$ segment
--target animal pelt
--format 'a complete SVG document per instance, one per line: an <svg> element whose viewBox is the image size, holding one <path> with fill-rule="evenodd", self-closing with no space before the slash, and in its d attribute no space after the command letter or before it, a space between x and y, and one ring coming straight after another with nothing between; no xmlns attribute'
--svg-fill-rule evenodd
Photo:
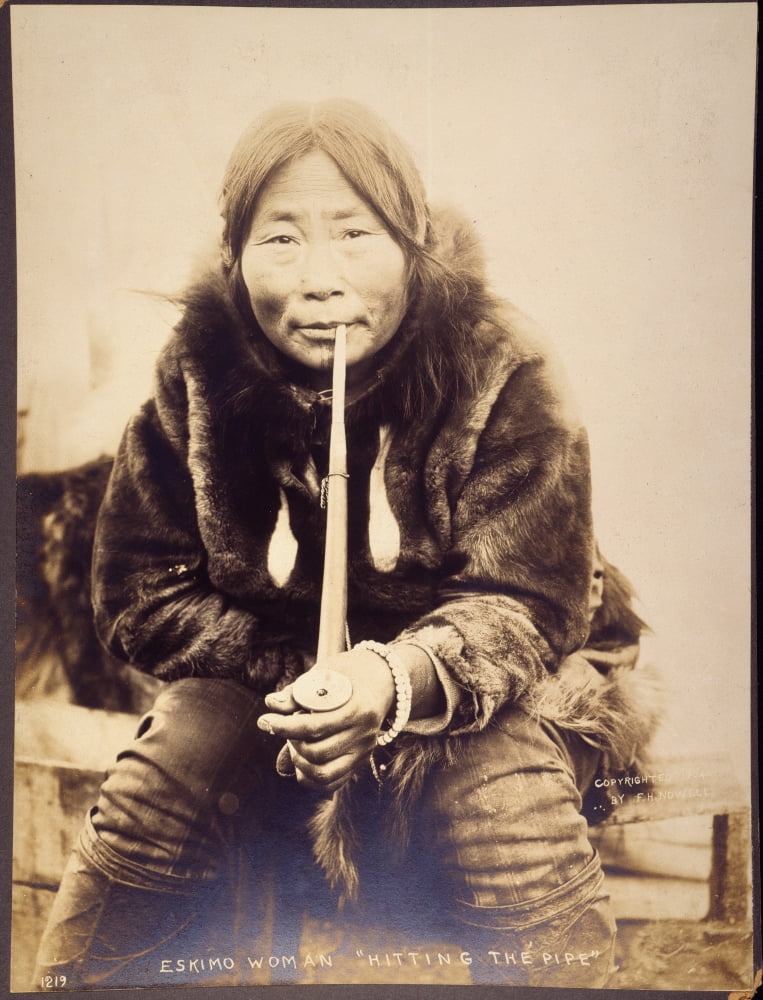
<svg viewBox="0 0 763 1000"><path fill-rule="evenodd" d="M59 472L22 474L17 481L16 695L21 698L64 693L73 703L88 707L131 712L141 712L152 700L156 684L109 655L99 642L95 632L91 602L91 564L96 516L114 460L106 455L81 466Z"/></svg>
<svg viewBox="0 0 763 1000"><path fill-rule="evenodd" d="M658 674L651 666L638 665L640 635L648 628L632 607L634 593L626 577L597 553L594 565L593 610L588 645L565 659L558 670L520 700L526 710L568 732L575 733L601 752L599 768L588 789L582 789L582 813L592 825L605 819L613 809L610 796L601 790L601 780L637 773L642 779L648 771L649 746L662 718L662 692ZM369 846L364 841L376 835L393 848L391 864L403 867L422 790L431 768L447 768L458 761L463 741L474 738L469 734L421 739L402 735L384 761L383 789L376 795L367 775L348 783L317 807L310 826L316 859L339 896L340 905L362 899L362 858ZM363 818L370 802L378 813L370 827Z"/></svg>

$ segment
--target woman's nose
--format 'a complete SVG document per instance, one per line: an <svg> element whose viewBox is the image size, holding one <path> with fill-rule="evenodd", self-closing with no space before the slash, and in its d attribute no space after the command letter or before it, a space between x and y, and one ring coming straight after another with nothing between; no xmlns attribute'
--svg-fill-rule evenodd
<svg viewBox="0 0 763 1000"><path fill-rule="evenodd" d="M333 296L343 295L343 284L339 262L329 246L325 244L319 244L312 247L305 248L301 279L302 291L305 297L311 299L325 300Z"/></svg>

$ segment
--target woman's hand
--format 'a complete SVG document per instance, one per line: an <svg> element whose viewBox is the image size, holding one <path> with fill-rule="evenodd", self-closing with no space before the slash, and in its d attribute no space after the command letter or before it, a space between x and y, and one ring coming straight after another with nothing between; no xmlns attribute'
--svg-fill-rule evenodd
<svg viewBox="0 0 763 1000"><path fill-rule="evenodd" d="M300 713L292 695L292 685L266 697L266 704L270 712L260 717L257 724L261 729L288 740L298 781L310 788L329 793L334 791L346 782L356 768L367 759L375 746L378 734L386 718L395 714L395 687L390 669L382 657L368 649L356 649L324 660L319 666L345 674L350 679L353 693L348 702L331 712Z"/></svg>

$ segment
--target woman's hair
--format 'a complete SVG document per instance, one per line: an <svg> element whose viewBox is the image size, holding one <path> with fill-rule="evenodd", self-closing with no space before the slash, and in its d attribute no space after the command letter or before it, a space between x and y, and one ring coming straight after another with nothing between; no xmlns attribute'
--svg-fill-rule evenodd
<svg viewBox="0 0 763 1000"><path fill-rule="evenodd" d="M471 290L432 252L432 236L426 196L421 176L404 143L384 121L363 105L347 99L330 99L316 103L294 102L279 105L257 118L242 135L229 160L221 190L221 213L224 221L223 240L224 261L234 301L241 314L253 321L249 299L241 273L241 258L259 196L273 174L288 163L312 151L321 150L332 158L349 182L380 217L405 254L408 265L410 298L415 312L417 300L428 300L443 321L454 314ZM411 417L424 406L435 406L477 379L472 324L462 323L459 329L452 329L449 342L417 340L407 372L397 386L402 412Z"/></svg>
<svg viewBox="0 0 763 1000"><path fill-rule="evenodd" d="M404 144L381 119L363 105L345 99L332 99L317 103L297 102L279 105L254 121L241 137L230 158L224 177L222 190L223 242L232 261L241 256L259 195L274 172L287 163L313 150L321 150L333 159L350 183L383 220L393 236L408 254L424 244L427 225L426 195L420 175Z"/></svg>

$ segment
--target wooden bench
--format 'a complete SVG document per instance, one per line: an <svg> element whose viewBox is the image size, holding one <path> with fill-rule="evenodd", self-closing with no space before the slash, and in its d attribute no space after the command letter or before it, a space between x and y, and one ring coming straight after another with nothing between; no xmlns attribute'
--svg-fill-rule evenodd
<svg viewBox="0 0 763 1000"><path fill-rule="evenodd" d="M134 736L136 716L88 710L61 702L17 702L14 783L14 831L12 953L11 987L15 992L28 989L35 953L62 872L87 810L94 803L105 771L120 748ZM613 815L600 826L592 828L592 838L600 847L606 865L605 837L632 825L691 815L712 816L708 919L732 922L745 920L749 910L750 885L748 872L751 854L750 797L739 785L728 762L710 756L703 758L664 760L650 769L656 780L649 786L638 784L613 786L608 791L624 798ZM647 857L642 871L649 871Z"/></svg>
<svg viewBox="0 0 763 1000"><path fill-rule="evenodd" d="M710 847L709 898L706 920L737 922L744 920L749 912L751 888L750 881L750 865L752 856L751 793L743 790L731 761L722 754L688 757L667 757L653 763L645 777L652 779L647 781L625 779L608 787L607 791L618 798L618 804L611 816L599 827L592 827L591 838L599 847L610 830L642 823L660 823L689 816L713 817Z"/></svg>

